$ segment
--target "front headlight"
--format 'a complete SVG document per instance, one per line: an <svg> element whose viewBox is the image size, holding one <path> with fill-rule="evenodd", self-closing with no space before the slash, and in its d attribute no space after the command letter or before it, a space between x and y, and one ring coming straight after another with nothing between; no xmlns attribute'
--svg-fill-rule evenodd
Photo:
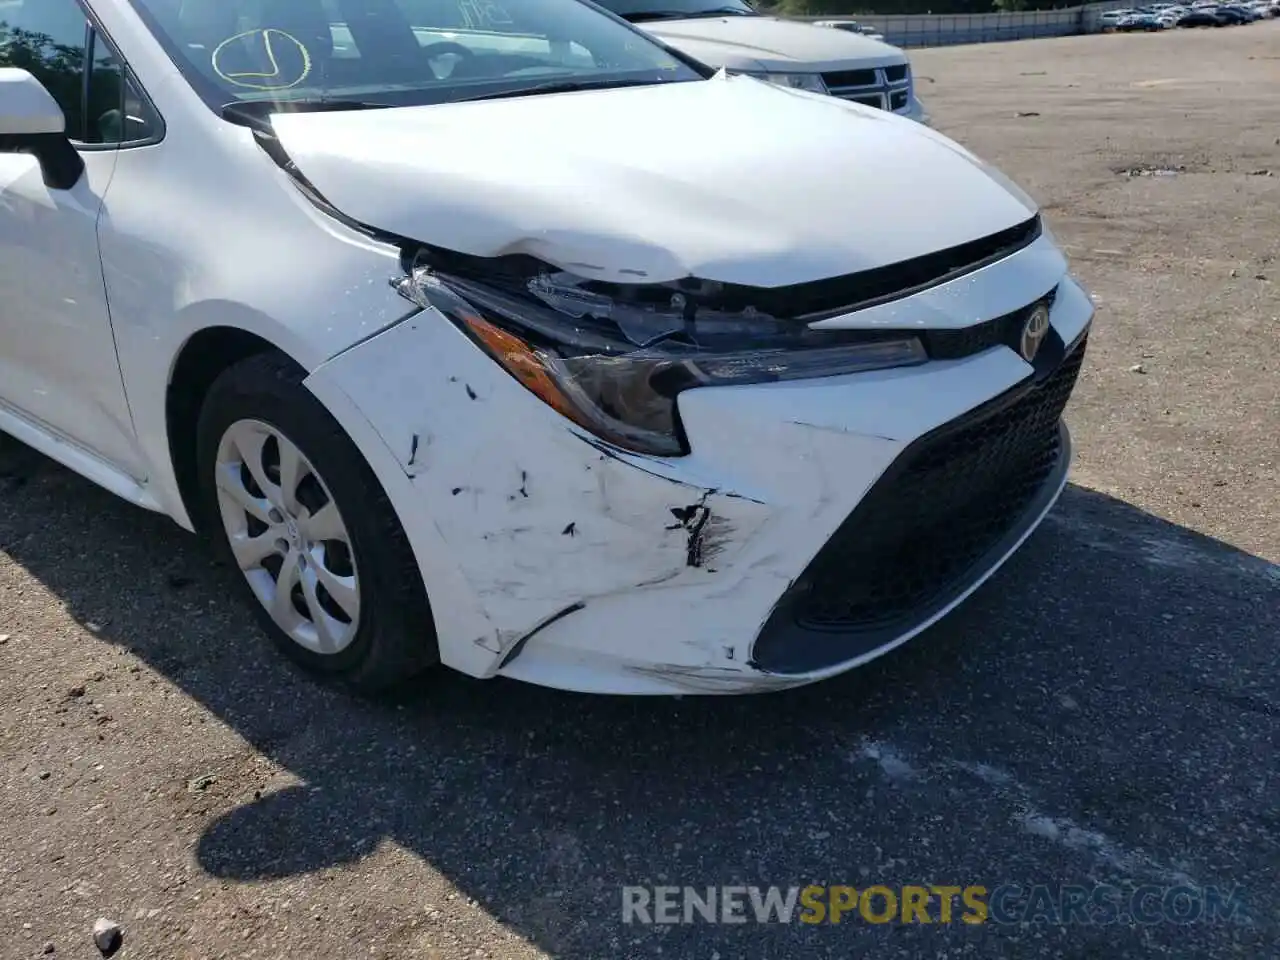
<svg viewBox="0 0 1280 960"><path fill-rule="evenodd" d="M747 72L743 72L743 75L754 77L761 80L778 85L827 95L828 90L820 74L808 73Z"/></svg>
<svg viewBox="0 0 1280 960"><path fill-rule="evenodd" d="M393 283L400 295L423 308L433 308L452 321L520 383L561 414L610 444L647 455L677 456L689 453L679 422L676 399L681 392L700 387L813 378L922 363L928 358L919 338L899 332L812 331L806 322L774 319L747 305L730 311L715 303L717 285L694 281L671 284L612 285L582 278L540 264L511 272L495 268L491 274L444 272L420 261Z"/></svg>

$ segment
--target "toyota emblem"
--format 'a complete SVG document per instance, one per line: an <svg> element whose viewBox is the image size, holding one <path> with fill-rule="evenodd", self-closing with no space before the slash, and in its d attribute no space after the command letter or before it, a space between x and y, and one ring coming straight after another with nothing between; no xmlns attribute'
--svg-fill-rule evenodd
<svg viewBox="0 0 1280 960"><path fill-rule="evenodd" d="M1023 359L1029 363L1033 361L1040 347L1050 328L1050 317L1048 308L1043 304L1037 304L1030 312L1024 324L1020 340L1020 353Z"/></svg>

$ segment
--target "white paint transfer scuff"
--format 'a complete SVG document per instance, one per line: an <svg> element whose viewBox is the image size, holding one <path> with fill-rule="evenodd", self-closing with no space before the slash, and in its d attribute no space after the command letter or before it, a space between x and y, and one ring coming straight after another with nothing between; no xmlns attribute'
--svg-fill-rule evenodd
<svg viewBox="0 0 1280 960"><path fill-rule="evenodd" d="M862 758L876 762L886 777L893 781L901 781L913 779L918 775L914 767L899 754L892 746L873 740L864 740L859 753Z"/></svg>
<svg viewBox="0 0 1280 960"><path fill-rule="evenodd" d="M1060 510L1045 518L1053 525L1074 535L1092 549L1132 556L1152 566L1191 570L1211 566L1236 576L1255 577L1280 583L1280 565L1259 557L1243 553L1227 545L1218 548L1195 542L1184 536L1156 536L1127 529L1120 525L1100 523L1080 515L1077 511Z"/></svg>
<svg viewBox="0 0 1280 960"><path fill-rule="evenodd" d="M1090 856L1096 861L1129 877L1153 879L1164 883L1200 889L1201 885L1184 871L1160 862L1139 850L1128 848L1100 831L1083 826L1069 818L1045 813L1035 799L1033 790L1019 781L1011 772L987 763L949 759L934 764L923 764L910 758L908 753L895 744L865 738L852 760L874 762L886 778L900 786L912 781L925 781L931 778L954 779L959 773L980 781L999 800L1012 808L1011 823L1024 833L1072 851Z"/></svg>

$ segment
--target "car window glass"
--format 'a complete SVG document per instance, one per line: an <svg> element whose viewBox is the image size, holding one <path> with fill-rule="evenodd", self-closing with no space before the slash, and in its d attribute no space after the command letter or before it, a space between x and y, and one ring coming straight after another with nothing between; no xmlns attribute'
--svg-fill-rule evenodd
<svg viewBox="0 0 1280 960"><path fill-rule="evenodd" d="M127 144L137 141L148 140L160 136L162 129L162 124L150 101L145 97L132 74L126 73L124 88L124 122L122 142Z"/></svg>
<svg viewBox="0 0 1280 960"><path fill-rule="evenodd" d="M94 36L92 40L92 69L85 112L86 126L84 141L88 143L119 143L124 137L123 108L123 69L118 59L100 37Z"/></svg>
<svg viewBox="0 0 1280 960"><path fill-rule="evenodd" d="M591 81L664 82L699 79L701 75L650 38L579 0L131 0L196 90L216 109L238 100L369 100L396 105L439 102L523 87L543 81Z"/></svg>
<svg viewBox="0 0 1280 960"><path fill-rule="evenodd" d="M83 140L85 135L85 115L82 107L87 20L81 8L74 0L0 0L0 66L26 69L44 84L66 114L66 132L72 139Z"/></svg>
<svg viewBox="0 0 1280 960"><path fill-rule="evenodd" d="M582 43L571 40L558 44L554 36L518 21L505 6L491 0L397 0L407 22L421 43L446 42L459 44L472 54L499 55L516 52L543 58L550 62L587 70L595 66L595 57ZM336 14L333 27L338 46L334 56L359 57L361 53L341 15L341 0L323 0ZM466 55L461 51L442 53L432 58L434 71L443 78L448 78Z"/></svg>
<svg viewBox="0 0 1280 960"><path fill-rule="evenodd" d="M74 0L0 0L0 66L17 67L28 70L49 90L65 114L67 136L76 142L88 145L105 145L149 139L160 125L149 104L105 38L91 31L82 9ZM85 65L90 56L86 43L92 46L92 70L88 85L86 102Z"/></svg>
<svg viewBox="0 0 1280 960"><path fill-rule="evenodd" d="M92 144L124 144L151 139L159 132L159 122L149 102L142 94L137 84L113 49L101 35L95 33L92 39L93 69L89 85L86 111L86 130L84 142Z"/></svg>

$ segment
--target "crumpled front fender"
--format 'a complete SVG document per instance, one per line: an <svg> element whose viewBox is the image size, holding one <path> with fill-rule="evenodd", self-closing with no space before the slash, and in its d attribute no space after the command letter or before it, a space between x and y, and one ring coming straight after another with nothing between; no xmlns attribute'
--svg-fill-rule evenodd
<svg viewBox="0 0 1280 960"><path fill-rule="evenodd" d="M767 511L746 492L703 483L688 465L627 455L580 431L524 389L437 312L429 309L317 367L306 383L321 396L338 394L357 410L389 453L397 476L389 479L416 501L409 523L431 527L406 532L455 571L489 626L476 635L474 618L459 632L437 625L443 662L474 673L490 673L517 642L546 623L600 597L638 590L674 589L704 583L732 564L767 518ZM458 600L427 578L433 610L445 611Z"/></svg>

